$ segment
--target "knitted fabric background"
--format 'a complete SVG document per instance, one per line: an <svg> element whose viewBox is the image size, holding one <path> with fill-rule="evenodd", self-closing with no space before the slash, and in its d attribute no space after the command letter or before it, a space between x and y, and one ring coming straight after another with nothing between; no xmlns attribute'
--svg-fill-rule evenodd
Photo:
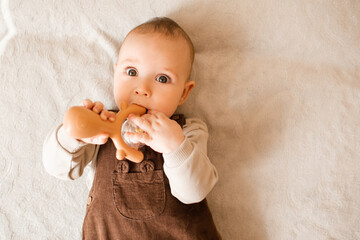
<svg viewBox="0 0 360 240"><path fill-rule="evenodd" d="M115 108L112 92L113 67L122 41L129 30L154 16L167 16L178 22L188 33L194 42L196 54L193 76L196 86L189 99L178 111L189 117L199 117L209 125L208 155L218 170L221 179L207 198L216 224L224 240L243 239L264 240L313 239L360 240L360 2L356 0L341 1L285 0L247 0L235 1L199 0L106 1L82 0L71 1L1 0L0 37L0 239L80 239L88 192L84 177L74 181L61 181L46 173L42 164L42 144L50 129L61 123L65 111L71 106L80 104L84 98L102 101L107 109Z"/></svg>

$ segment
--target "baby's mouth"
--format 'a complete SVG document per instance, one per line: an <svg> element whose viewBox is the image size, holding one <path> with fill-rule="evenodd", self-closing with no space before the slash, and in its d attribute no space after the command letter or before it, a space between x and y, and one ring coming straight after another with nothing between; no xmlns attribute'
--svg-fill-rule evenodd
<svg viewBox="0 0 360 240"><path fill-rule="evenodd" d="M141 107L146 108L147 111L149 109L147 107L137 103L133 102L132 102L128 105L132 105L133 104Z"/></svg>
<svg viewBox="0 0 360 240"><path fill-rule="evenodd" d="M145 115L147 113L149 109L146 107L142 105L137 103L131 102L129 105L129 106L133 104L134 105L135 105L145 108L146 110Z"/></svg>

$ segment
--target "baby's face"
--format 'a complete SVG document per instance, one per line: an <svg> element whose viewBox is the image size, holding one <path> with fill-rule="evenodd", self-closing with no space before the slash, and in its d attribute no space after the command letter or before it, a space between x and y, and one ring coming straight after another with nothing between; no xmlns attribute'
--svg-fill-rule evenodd
<svg viewBox="0 0 360 240"><path fill-rule="evenodd" d="M130 104L135 103L145 107L150 110L160 111L169 117L174 113L177 107L185 101L194 84L193 82L187 82L191 69L190 50L186 41L182 38L170 38L157 33L131 33L122 44L114 74L114 95L117 106L120 107L120 103L124 101Z"/></svg>

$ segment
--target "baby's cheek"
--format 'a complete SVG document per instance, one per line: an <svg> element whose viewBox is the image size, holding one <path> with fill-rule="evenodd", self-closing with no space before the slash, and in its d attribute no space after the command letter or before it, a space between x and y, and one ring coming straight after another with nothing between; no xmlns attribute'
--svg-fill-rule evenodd
<svg viewBox="0 0 360 240"><path fill-rule="evenodd" d="M120 108L121 101L122 102L129 102L128 99L128 93L125 91L119 89L123 89L120 87L116 87L115 85L114 90L114 99L118 108Z"/></svg>
<svg viewBox="0 0 360 240"><path fill-rule="evenodd" d="M163 113L164 114L169 118L174 114L178 106L178 105L170 101L168 101L167 104L162 104L161 109L158 110L158 111Z"/></svg>

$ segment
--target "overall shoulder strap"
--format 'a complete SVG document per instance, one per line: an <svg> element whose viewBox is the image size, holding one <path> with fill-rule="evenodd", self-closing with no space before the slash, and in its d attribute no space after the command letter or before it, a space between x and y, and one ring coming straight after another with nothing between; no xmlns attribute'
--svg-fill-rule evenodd
<svg viewBox="0 0 360 240"><path fill-rule="evenodd" d="M174 120L183 128L183 127L186 123L186 119L184 115L185 114L173 114L175 115L171 116L171 119Z"/></svg>

